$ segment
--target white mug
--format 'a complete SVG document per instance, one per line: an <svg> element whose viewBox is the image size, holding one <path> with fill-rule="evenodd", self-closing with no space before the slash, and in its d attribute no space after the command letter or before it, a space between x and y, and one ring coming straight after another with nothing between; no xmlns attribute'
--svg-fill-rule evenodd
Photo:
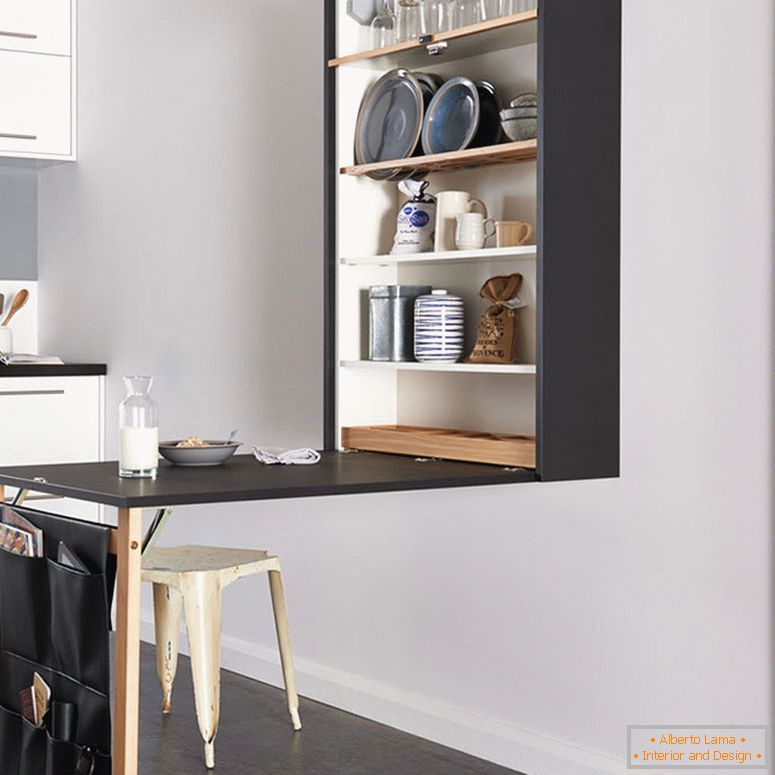
<svg viewBox="0 0 775 775"><path fill-rule="evenodd" d="M457 216L456 220L457 224L455 237L456 245L459 250L474 250L483 248L487 239L495 235L495 224L493 220L479 213L464 213Z"/></svg>
<svg viewBox="0 0 775 775"><path fill-rule="evenodd" d="M436 194L436 223L434 248L436 252L455 250L456 219L458 215L471 212L475 206L480 207L484 217L487 218L487 209L483 202L472 197L467 191L444 191Z"/></svg>
<svg viewBox="0 0 775 775"><path fill-rule="evenodd" d="M0 352L7 354L13 353L13 341L12 330L6 326L0 326Z"/></svg>

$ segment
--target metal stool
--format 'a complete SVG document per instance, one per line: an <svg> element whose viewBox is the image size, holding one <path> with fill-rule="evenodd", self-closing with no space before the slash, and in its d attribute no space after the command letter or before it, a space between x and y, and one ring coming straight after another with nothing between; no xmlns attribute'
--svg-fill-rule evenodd
<svg viewBox="0 0 775 775"><path fill-rule="evenodd" d="M214 741L218 730L220 703L220 675L221 595L223 589L239 578L267 571L268 573L288 707L295 731L301 729L285 602L279 558L264 551L194 546L171 548L150 548L142 557L142 580L153 583L157 671L163 694L163 713L170 713L173 684L177 669L179 636L182 609L184 608L190 648L196 710L200 731L205 743L205 764L209 769L215 766Z"/></svg>

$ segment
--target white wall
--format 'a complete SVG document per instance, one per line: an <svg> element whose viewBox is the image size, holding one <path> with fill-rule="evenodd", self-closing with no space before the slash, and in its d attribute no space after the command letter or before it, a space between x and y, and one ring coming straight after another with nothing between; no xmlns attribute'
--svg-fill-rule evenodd
<svg viewBox="0 0 775 775"><path fill-rule="evenodd" d="M620 480L305 500L178 511L166 540L268 546L283 556L301 691L532 773L622 771L627 723L754 724L768 721L770 644L772 251L773 13L769 0L749 0L735 12L728 0L625 0L622 307L622 476ZM165 435L222 433L237 425L244 440L292 444L321 442L321 6L320 2L80 0L80 162L40 173L40 244L42 347L77 359L106 359L110 365L109 407L120 401L122 372L155 372ZM246 581L225 598L225 663L277 680L267 594Z"/></svg>

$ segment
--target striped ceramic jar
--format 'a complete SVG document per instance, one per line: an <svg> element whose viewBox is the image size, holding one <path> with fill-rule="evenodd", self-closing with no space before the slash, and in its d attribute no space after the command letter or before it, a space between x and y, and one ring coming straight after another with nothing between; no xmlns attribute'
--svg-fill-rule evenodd
<svg viewBox="0 0 775 775"><path fill-rule="evenodd" d="M444 290L434 290L431 295L422 295L415 300L414 325L414 354L418 362L444 362L451 363L459 361L463 355L464 341L464 303L460 297L450 295Z"/></svg>

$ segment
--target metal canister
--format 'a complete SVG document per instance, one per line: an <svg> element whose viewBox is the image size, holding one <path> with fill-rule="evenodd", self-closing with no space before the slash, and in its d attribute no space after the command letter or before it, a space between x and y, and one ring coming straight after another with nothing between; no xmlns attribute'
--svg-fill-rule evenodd
<svg viewBox="0 0 775 775"><path fill-rule="evenodd" d="M370 326L369 349L369 359L377 361L414 361L414 302L417 297L431 293L431 286L399 285L372 286L369 290L369 320Z"/></svg>

